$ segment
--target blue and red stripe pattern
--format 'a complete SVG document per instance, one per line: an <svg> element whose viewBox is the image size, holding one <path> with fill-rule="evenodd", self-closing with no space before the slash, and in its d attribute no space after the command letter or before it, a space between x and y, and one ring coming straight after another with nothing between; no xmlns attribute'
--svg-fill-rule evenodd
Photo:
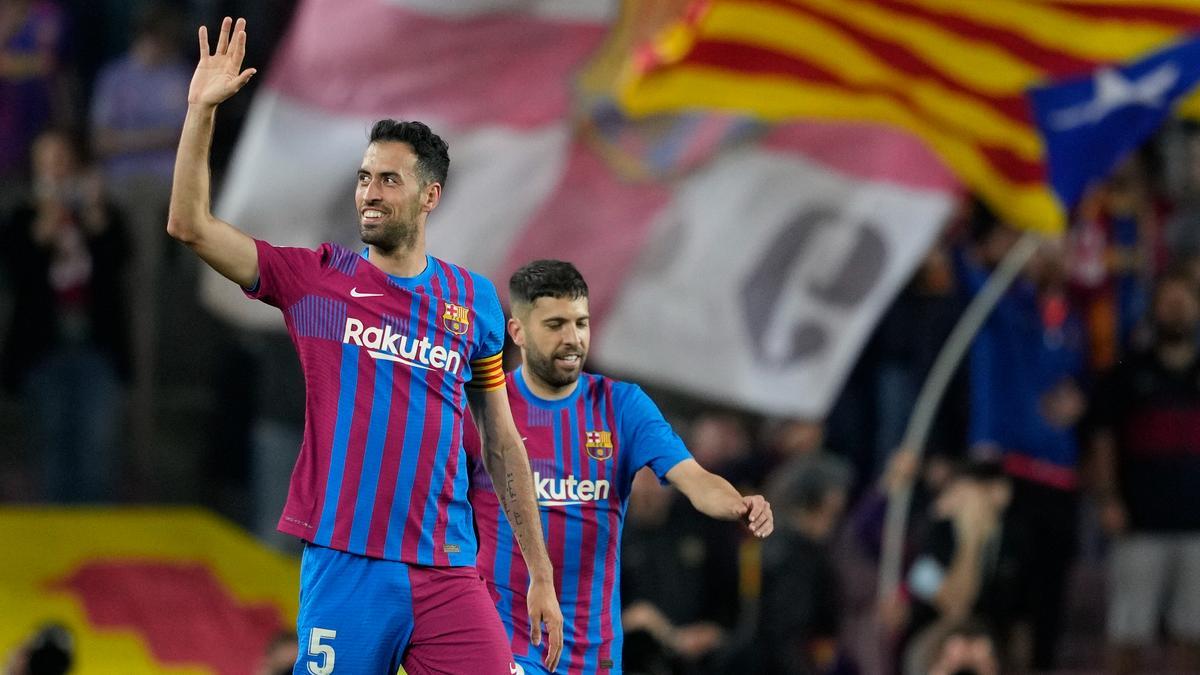
<svg viewBox="0 0 1200 675"><path fill-rule="evenodd" d="M487 279L429 255L425 271L413 278L389 277L360 254L331 243L314 250L274 246L258 241L259 283L246 294L280 308L300 359L307 387L305 432L279 529L319 545L360 555L430 566L473 566L477 547L468 497L469 477L464 465L462 425L466 408L465 386L480 375L475 364L490 366L502 349L505 319L494 287ZM488 370L481 374L494 387L495 373Z"/></svg>
<svg viewBox="0 0 1200 675"><path fill-rule="evenodd" d="M635 385L595 375L583 374L571 396L550 402L531 393L519 368L506 384L515 422L528 450L549 555L554 568L556 589L564 616L564 652L557 672L567 675L621 672L621 640L619 582L621 529L634 475L647 465L663 480L670 469L691 455L649 398ZM529 574L482 461L479 435L468 422L465 446L471 465L471 496L480 542L477 568L487 581L518 660L533 663L541 660L540 649L530 646L526 596Z"/></svg>

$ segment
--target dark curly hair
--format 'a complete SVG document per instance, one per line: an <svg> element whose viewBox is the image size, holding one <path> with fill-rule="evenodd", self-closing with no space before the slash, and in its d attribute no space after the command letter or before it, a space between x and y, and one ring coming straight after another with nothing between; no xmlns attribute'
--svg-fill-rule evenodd
<svg viewBox="0 0 1200 675"><path fill-rule="evenodd" d="M447 143L431 130L429 126L419 121L400 121L392 119L383 119L376 122L372 127L369 138L369 143L384 142L404 142L412 147L418 158L416 166L419 177L425 185L436 182L445 186L450 162Z"/></svg>

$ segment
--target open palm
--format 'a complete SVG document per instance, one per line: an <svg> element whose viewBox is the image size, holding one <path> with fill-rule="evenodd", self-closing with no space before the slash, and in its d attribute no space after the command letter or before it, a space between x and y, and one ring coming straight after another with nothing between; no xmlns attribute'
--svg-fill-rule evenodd
<svg viewBox="0 0 1200 675"><path fill-rule="evenodd" d="M200 59L189 88L188 99L189 104L216 105L226 100L242 88L257 71L253 68L241 70L246 44L245 19L239 18L234 26L231 18L227 17L223 21L215 53L209 54L210 48L206 26L200 26L199 31Z"/></svg>

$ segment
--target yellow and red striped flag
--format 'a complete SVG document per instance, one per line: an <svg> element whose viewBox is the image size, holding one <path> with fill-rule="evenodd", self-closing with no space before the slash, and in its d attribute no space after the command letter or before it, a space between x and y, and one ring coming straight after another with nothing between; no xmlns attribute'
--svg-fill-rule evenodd
<svg viewBox="0 0 1200 675"><path fill-rule="evenodd" d="M1046 183L1045 150L1025 94L1030 86L1063 77L1086 75L1102 65L1134 59L1200 31L1200 0L699 0L690 5L684 17L632 56L618 85L618 104L631 118L704 109L740 114L771 123L798 118L858 121L902 128L923 140L961 180L1014 225L1049 232L1062 230L1065 211ZM1194 94L1179 107L1185 114L1200 111L1200 100Z"/></svg>

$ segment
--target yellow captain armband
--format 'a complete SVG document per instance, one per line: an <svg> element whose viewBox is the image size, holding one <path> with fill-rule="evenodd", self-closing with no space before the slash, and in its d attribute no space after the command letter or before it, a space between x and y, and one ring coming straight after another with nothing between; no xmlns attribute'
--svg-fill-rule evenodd
<svg viewBox="0 0 1200 675"><path fill-rule="evenodd" d="M495 390L505 386L505 373L503 369L503 353L501 352L492 356L483 358L471 362L472 374L472 379L465 384L473 390L486 392Z"/></svg>

